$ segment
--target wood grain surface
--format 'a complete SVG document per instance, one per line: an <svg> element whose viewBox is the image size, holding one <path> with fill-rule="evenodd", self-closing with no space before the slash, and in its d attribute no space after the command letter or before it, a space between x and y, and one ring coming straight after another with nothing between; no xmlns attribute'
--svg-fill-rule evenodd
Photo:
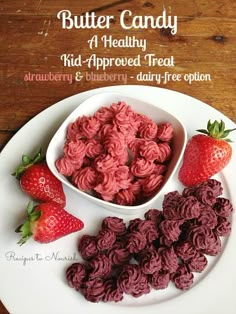
<svg viewBox="0 0 236 314"><path fill-rule="evenodd" d="M184 0L180 1L174 0L163 1L143 0L66 1L62 0L53 1L47 0L32 1L0 0L0 89L1 93L0 110L0 151L14 134L29 120L40 112L58 101L71 95L99 87L122 84L124 82L99 81L73 80L72 84L61 81L44 82L24 81L25 73L53 73L74 74L78 69L64 66L60 58L61 54L68 53L76 55L80 54L86 58L95 52L97 56L122 57L134 57L139 54L152 53L158 58L174 56L175 64L172 68L150 66L145 61L138 69L133 67L110 67L105 70L107 74L118 73L127 75L127 84L139 84L163 87L184 93L199 99L220 111L236 123L236 95L235 91L236 71L236 2L228 0ZM127 9L132 11L134 15L150 15L157 16L162 15L163 5L169 14L178 16L178 30L176 35L172 35L169 29L152 29L142 30L138 29L122 30L119 21L119 16L122 11ZM86 12L94 12L98 15L113 15L112 25L109 30L97 29L80 29L62 30L61 21L56 17L58 12L63 9L68 9L75 15L80 15ZM105 48L100 45L94 51L89 49L87 41L95 34L99 36L107 34L119 39L128 35L147 40L147 51L143 52L138 48ZM133 76L140 72L148 72L161 74L165 72L185 74L197 72L210 75L211 81L196 81L191 84L183 80L179 82L170 81L166 84L153 82L138 82ZM87 65L82 65L79 70L83 73L88 71ZM8 313L4 306L0 304L0 314ZM95 73L104 73L102 69Z"/></svg>

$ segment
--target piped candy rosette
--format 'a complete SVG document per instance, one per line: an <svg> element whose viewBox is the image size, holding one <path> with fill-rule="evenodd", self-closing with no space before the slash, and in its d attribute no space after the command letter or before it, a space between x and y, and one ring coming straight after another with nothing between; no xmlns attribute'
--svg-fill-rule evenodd
<svg viewBox="0 0 236 314"><path fill-rule="evenodd" d="M66 176L71 183L80 190L91 194L106 201L115 203L121 205L134 205L141 204L155 195L161 187L163 183L165 174L172 156L172 143L174 135L173 127L170 122L165 122L158 124L151 119L144 115L136 113L130 106L123 102L113 103L110 107L102 107L91 117L83 116L78 118L67 127L66 140L63 149L63 154L55 163L57 169L62 175Z"/></svg>
<svg viewBox="0 0 236 314"><path fill-rule="evenodd" d="M221 237L230 235L231 228L231 216L233 209L232 205L228 199L222 197L223 190L220 182L212 179L196 187L185 188L181 194L175 190L165 195L162 210L151 209L146 212L143 219L135 218L126 223L120 217L106 217L102 222L100 231L95 236L83 235L79 242L78 249L85 262L81 263L75 263L68 267L66 274L68 284L83 295L89 302L120 302L127 294L136 298L146 294L153 290L165 289L172 284L179 290L188 290L194 284L194 273L202 273L208 264L207 255L215 256L221 252Z"/></svg>

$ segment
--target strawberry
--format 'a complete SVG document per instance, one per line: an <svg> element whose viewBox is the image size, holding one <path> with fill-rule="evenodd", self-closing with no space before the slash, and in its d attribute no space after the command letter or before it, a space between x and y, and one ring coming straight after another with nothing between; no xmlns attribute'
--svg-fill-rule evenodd
<svg viewBox="0 0 236 314"><path fill-rule="evenodd" d="M52 202L42 203L38 205L34 206L32 201L28 203L27 212L27 220L14 231L21 233L21 238L18 243L22 245L32 236L35 241L42 243L47 243L51 242L71 233L81 230L84 226L83 222L66 211L58 204Z"/></svg>
<svg viewBox="0 0 236 314"><path fill-rule="evenodd" d="M232 149L229 143L230 141L227 137L229 133L236 129L225 130L225 124L221 119L221 122L215 121L212 123L208 120L207 130L196 130L199 132L204 133L195 135L188 141L184 154L183 158L183 162L179 172L178 177L182 184L186 186L192 186L197 185L209 179L210 177L219 172L228 164L231 158L232 154Z"/></svg>
<svg viewBox="0 0 236 314"><path fill-rule="evenodd" d="M20 180L20 184L23 191L35 199L42 201L52 201L57 203L64 207L66 202L66 200L62 185L62 184L52 173L48 167L41 153L41 149L32 159L26 155L22 155L22 164L17 167L16 171L13 175Z"/></svg>

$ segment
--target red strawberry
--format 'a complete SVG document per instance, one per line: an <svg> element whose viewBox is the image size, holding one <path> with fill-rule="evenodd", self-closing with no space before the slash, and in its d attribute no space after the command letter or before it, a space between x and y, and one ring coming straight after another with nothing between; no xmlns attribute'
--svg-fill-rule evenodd
<svg viewBox="0 0 236 314"><path fill-rule="evenodd" d="M44 203L34 206L33 202L29 202L27 209L27 213L28 217L24 224L20 225L15 231L21 233L21 238L18 243L22 245L33 235L34 240L41 243L48 243L58 239L64 236L82 229L84 225L83 222L66 211L58 204L52 202Z"/></svg>
<svg viewBox="0 0 236 314"><path fill-rule="evenodd" d="M220 122L214 121L214 124L208 121L207 130L196 130L207 135L200 134L196 135L191 138L187 144L183 158L183 163L180 169L178 177L181 182L186 186L193 186L201 183L207 180L212 176L222 170L229 162L231 158L232 154L232 149L228 142L230 142L230 140L226 138L231 131L236 129L225 130L225 125L223 121Z"/></svg>
<svg viewBox="0 0 236 314"><path fill-rule="evenodd" d="M62 184L52 173L45 162L40 150L36 155L32 158L26 155L22 155L22 165L19 166L14 174L20 180L20 184L23 191L35 199L42 201L52 201L59 204L64 207L66 202L66 200L62 185Z"/></svg>

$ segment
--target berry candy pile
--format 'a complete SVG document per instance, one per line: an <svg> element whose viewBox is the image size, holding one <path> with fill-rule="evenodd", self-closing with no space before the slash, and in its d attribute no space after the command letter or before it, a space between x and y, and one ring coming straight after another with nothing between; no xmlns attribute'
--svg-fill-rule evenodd
<svg viewBox="0 0 236 314"><path fill-rule="evenodd" d="M63 148L63 156L56 161L56 166L59 172L68 178L70 182L80 190L86 192L90 192L95 196L104 200L122 205L134 205L142 203L156 194L161 186L170 160L172 156L171 142L173 139L174 131L172 126L169 122L165 122L158 124L146 116L135 112L125 102L119 102L108 107L102 107L91 117L83 116L78 118L68 126L66 137L66 141Z"/></svg>
<svg viewBox="0 0 236 314"><path fill-rule="evenodd" d="M125 293L137 297L148 293L153 289L163 289L168 287L169 282L173 282L177 289L186 290L193 284L194 272L202 272L208 264L206 255L215 256L221 252L221 237L230 235L231 228L230 218L233 208L229 200L221 196L223 190L220 182L214 179L210 179L194 188L185 188L181 194L176 191L171 192L165 195L163 203L163 210L151 209L145 213L144 219L137 218L130 221L128 225L119 217L107 217L103 220L101 229L96 236L83 235L79 243L78 249L85 263L75 263L68 267L66 274L69 285L82 293L87 300L93 302L121 301Z"/></svg>

